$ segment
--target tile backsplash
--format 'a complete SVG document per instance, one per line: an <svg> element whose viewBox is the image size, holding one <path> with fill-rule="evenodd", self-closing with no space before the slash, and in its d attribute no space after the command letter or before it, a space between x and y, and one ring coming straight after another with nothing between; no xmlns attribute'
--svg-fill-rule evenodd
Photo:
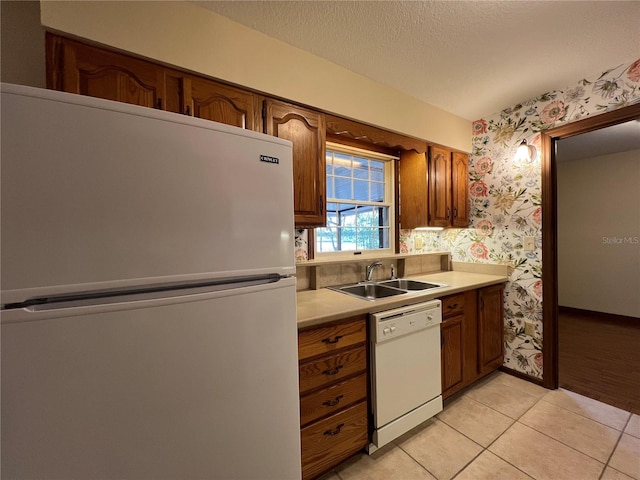
<svg viewBox="0 0 640 480"><path fill-rule="evenodd" d="M296 270L297 282L297 290L318 289L338 285L352 284L365 280L367 266L377 259L383 264L383 268L377 268L373 271L372 280L379 280L391 278L391 265L395 266L395 275L399 277L424 273L436 272L450 269L450 256L446 251L421 255L403 255L387 257L353 260L318 262L298 262Z"/></svg>

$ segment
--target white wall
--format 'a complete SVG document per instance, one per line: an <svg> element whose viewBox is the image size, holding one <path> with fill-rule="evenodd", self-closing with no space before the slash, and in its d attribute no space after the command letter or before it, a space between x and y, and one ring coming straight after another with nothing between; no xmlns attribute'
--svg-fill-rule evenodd
<svg viewBox="0 0 640 480"><path fill-rule="evenodd" d="M593 158L557 163L558 190L558 249L559 305L640 318L640 149Z"/></svg>
<svg viewBox="0 0 640 480"><path fill-rule="evenodd" d="M153 59L305 104L310 106L465 151L471 150L471 122L372 81L332 63L241 25L189 2L143 1L110 2L96 1L42 1L41 6L41 22L48 29L66 33Z"/></svg>
<svg viewBox="0 0 640 480"><path fill-rule="evenodd" d="M4 82L21 84L44 88L46 84L44 42L44 32L40 25L40 6L38 1L1 1L0 6L0 36L1 53L0 60L0 80Z"/></svg>

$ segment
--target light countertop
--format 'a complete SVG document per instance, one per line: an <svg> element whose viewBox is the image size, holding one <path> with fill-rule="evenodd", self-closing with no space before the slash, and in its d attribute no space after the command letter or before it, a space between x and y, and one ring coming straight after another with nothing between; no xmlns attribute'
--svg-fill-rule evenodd
<svg viewBox="0 0 640 480"><path fill-rule="evenodd" d="M446 283L447 287L414 292L396 296L373 300L366 300L325 288L314 290L297 291L297 316L298 328L316 326L327 322L361 314L373 313L442 297L463 291L506 282L508 278L506 275L481 273L461 271L443 271L433 273L413 275L405 278L427 281Z"/></svg>

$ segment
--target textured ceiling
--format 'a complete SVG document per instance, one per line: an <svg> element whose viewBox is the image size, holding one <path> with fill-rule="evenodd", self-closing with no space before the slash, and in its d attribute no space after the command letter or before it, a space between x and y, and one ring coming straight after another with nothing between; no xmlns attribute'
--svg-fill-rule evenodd
<svg viewBox="0 0 640 480"><path fill-rule="evenodd" d="M557 161L569 161L585 159L627 151L636 150L640 151L640 120L633 120L628 122L616 125L579 135L557 141L556 158Z"/></svg>
<svg viewBox="0 0 640 480"><path fill-rule="evenodd" d="M317 1L237 1L198 1L194 2L235 21L342 66L350 70L468 120L475 120L550 91L574 85L582 78L640 57L640 1Z"/></svg>

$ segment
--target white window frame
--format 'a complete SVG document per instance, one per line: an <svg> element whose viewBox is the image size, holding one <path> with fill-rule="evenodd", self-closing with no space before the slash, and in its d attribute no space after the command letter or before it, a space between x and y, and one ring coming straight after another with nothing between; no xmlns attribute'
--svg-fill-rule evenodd
<svg viewBox="0 0 640 480"><path fill-rule="evenodd" d="M398 157L377 152L344 145L331 142L326 142L326 148L327 152L332 151L361 157L373 160L383 161L385 166L384 175L385 181L384 192L385 202L347 201L343 199L330 198L325 194L325 205L331 203L352 203L355 205L364 205L383 206L388 207L389 226L388 230L389 240L389 247L385 248L370 250L353 250L333 252L319 252L316 246L315 254L315 258L320 259L353 257L364 258L369 258L395 254L395 231L396 227L395 220L394 193L395 161ZM318 247L317 230L319 229L314 229L314 244ZM325 169L325 174L327 182L330 180Z"/></svg>

